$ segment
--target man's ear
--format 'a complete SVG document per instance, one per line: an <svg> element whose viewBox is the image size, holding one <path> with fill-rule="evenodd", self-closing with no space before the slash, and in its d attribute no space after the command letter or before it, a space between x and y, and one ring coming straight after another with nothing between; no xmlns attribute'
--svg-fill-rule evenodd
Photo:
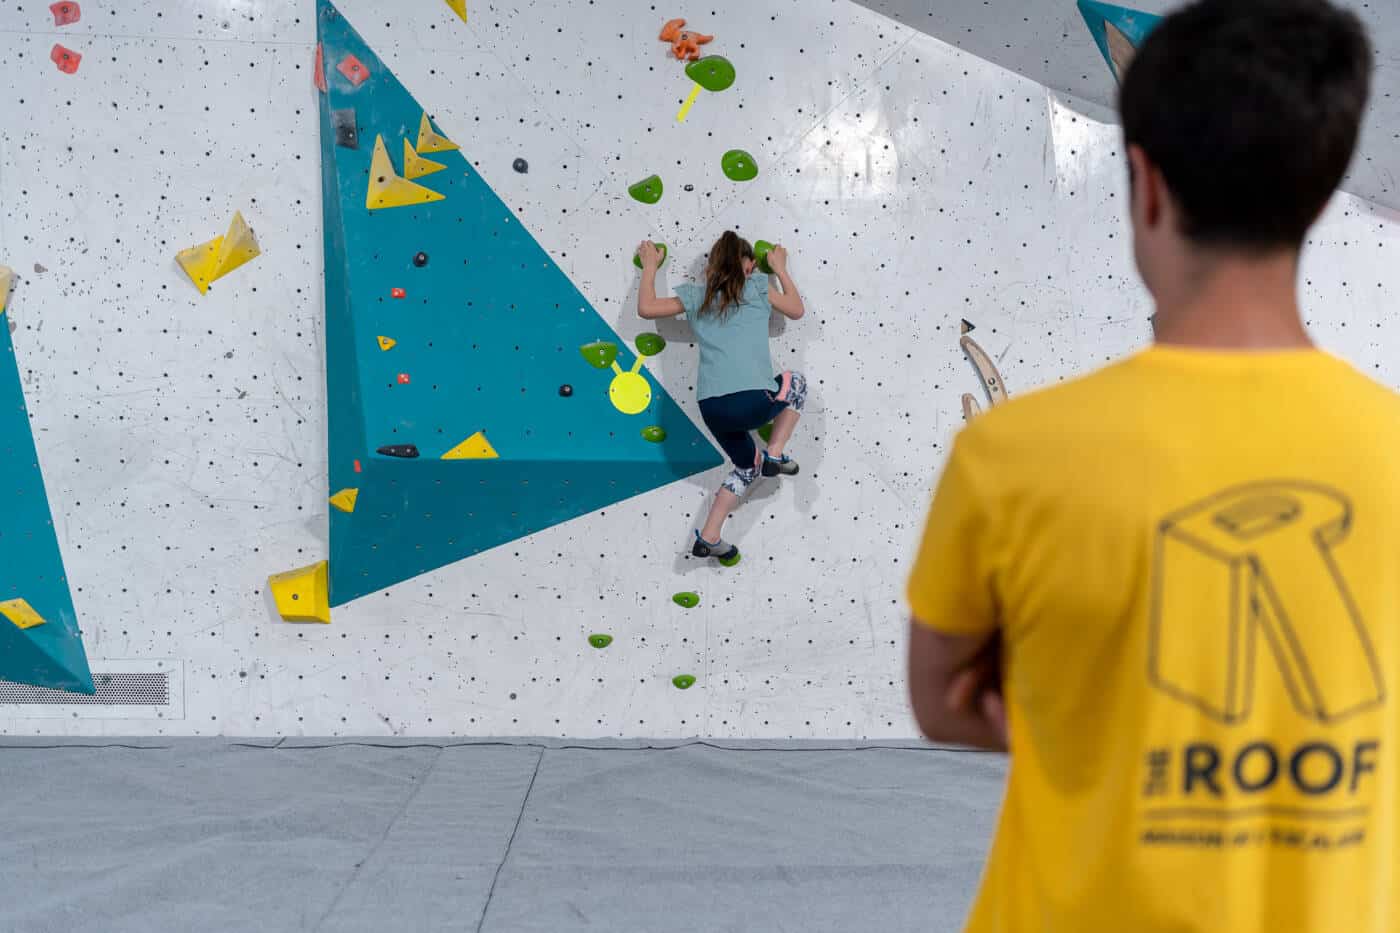
<svg viewBox="0 0 1400 933"><path fill-rule="evenodd" d="M1162 222L1165 196L1165 182L1160 173L1150 160L1140 145L1133 144L1128 146L1128 153L1133 217L1145 228L1153 228Z"/></svg>

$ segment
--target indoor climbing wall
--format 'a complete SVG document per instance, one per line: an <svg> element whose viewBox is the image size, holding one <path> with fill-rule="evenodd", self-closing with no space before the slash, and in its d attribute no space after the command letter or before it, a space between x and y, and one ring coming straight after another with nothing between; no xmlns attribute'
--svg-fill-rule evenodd
<svg viewBox="0 0 1400 933"><path fill-rule="evenodd" d="M1108 115L852 4L759 0L720 11L499 0L488 5L336 3L362 41L369 78L356 88L322 36L327 93L317 89L318 9L313 2L85 0L74 23L38 4L0 6L7 117L0 129L0 259L18 272L7 313L30 423L98 694L91 703L9 703L0 689L0 729L10 733L909 737L903 678L903 581L931 486L978 378L957 343L966 320L1013 393L1069 377L1147 343L1149 304L1135 281L1124 221L1122 156ZM654 425L691 444L696 354L684 321L639 321L633 249L644 236L667 243L661 293L700 274L707 246L725 227L789 247L808 316L772 325L775 364L805 371L813 390L791 451L803 466L795 480L761 481L725 532L745 553L733 569L689 559L687 538L724 473L702 433L683 456L641 434ZM1400 221L1342 195L1320 225L1306 260L1305 308L1316 336L1380 380L1400 386L1395 354ZM338 546L394 571L333 609L330 624L282 622L267 576L330 559L333 587ZM380 136L385 175L446 196L422 205L367 211ZM368 527L394 513L367 490L397 481L404 521L455 528L436 541ZM640 413L609 389L634 368L651 396ZM685 67L691 50L732 63L734 83L710 66ZM328 164L341 200L363 216L334 225ZM396 100L381 112L373 81L390 75ZM359 457L336 425L364 425ZM482 532L482 509L516 523ZM104 675L144 687L103 694ZM472 290L497 316L478 326ZM412 443L419 458L378 453ZM669 16L688 20L659 40Z"/></svg>

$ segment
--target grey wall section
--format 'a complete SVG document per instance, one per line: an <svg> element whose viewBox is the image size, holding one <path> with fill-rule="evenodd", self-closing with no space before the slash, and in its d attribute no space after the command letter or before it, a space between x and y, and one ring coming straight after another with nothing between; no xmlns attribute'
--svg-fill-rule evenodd
<svg viewBox="0 0 1400 933"><path fill-rule="evenodd" d="M1057 90L1103 106L1112 106L1116 85L1090 37L1073 0L853 0L895 20ZM1400 209L1400 4L1373 0L1335 0L1359 14L1370 28L1377 54L1374 98L1356 158L1344 183L1344 189L1364 199L1392 209ZM1173 0L1124 0L1118 4L1152 13L1165 13L1181 5Z"/></svg>

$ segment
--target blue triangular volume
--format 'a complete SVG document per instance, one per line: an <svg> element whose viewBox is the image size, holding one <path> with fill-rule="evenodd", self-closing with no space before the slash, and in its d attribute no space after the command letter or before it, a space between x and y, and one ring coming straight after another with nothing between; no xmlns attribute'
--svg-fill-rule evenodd
<svg viewBox="0 0 1400 933"><path fill-rule="evenodd" d="M423 110L329 0L318 0L318 23L326 90L320 97L325 228L329 493L357 489L353 511L330 508L330 602L336 605L721 464L720 454L646 370L629 377L636 358L460 152L423 149L422 156L447 167L412 180L445 199L371 211L366 204L375 139L382 136L395 176L405 176L404 141L417 145ZM600 340L620 344L616 368L596 369L586 361L579 347ZM635 415L615 407L608 390L618 380L651 400ZM497 459L441 459L444 454L480 432L486 440L468 446L497 453ZM641 434L649 425L664 428L666 440L654 444ZM416 459L383 454L379 450L412 445Z"/></svg>
<svg viewBox="0 0 1400 933"><path fill-rule="evenodd" d="M92 694L94 690L39 465L7 319L0 308L0 497L0 604L22 598L45 622L23 629L0 613L0 679L52 688Z"/></svg>
<svg viewBox="0 0 1400 933"><path fill-rule="evenodd" d="M1078 7L1099 49L1115 78L1120 82L1133 55L1161 20L1161 16L1094 0L1078 0Z"/></svg>

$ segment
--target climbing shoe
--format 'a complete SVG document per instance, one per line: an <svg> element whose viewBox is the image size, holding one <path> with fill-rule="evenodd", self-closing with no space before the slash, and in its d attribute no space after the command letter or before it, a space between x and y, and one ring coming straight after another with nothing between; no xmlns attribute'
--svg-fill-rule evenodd
<svg viewBox="0 0 1400 933"><path fill-rule="evenodd" d="M722 540L713 543L705 541L697 529L694 533L695 540L691 552L694 557L701 558L714 557L726 566L732 566L739 561L740 553L737 547Z"/></svg>
<svg viewBox="0 0 1400 933"><path fill-rule="evenodd" d="M789 476L796 475L799 471L798 463L785 454L781 458L775 459L770 457L765 450L761 472L764 477Z"/></svg>

